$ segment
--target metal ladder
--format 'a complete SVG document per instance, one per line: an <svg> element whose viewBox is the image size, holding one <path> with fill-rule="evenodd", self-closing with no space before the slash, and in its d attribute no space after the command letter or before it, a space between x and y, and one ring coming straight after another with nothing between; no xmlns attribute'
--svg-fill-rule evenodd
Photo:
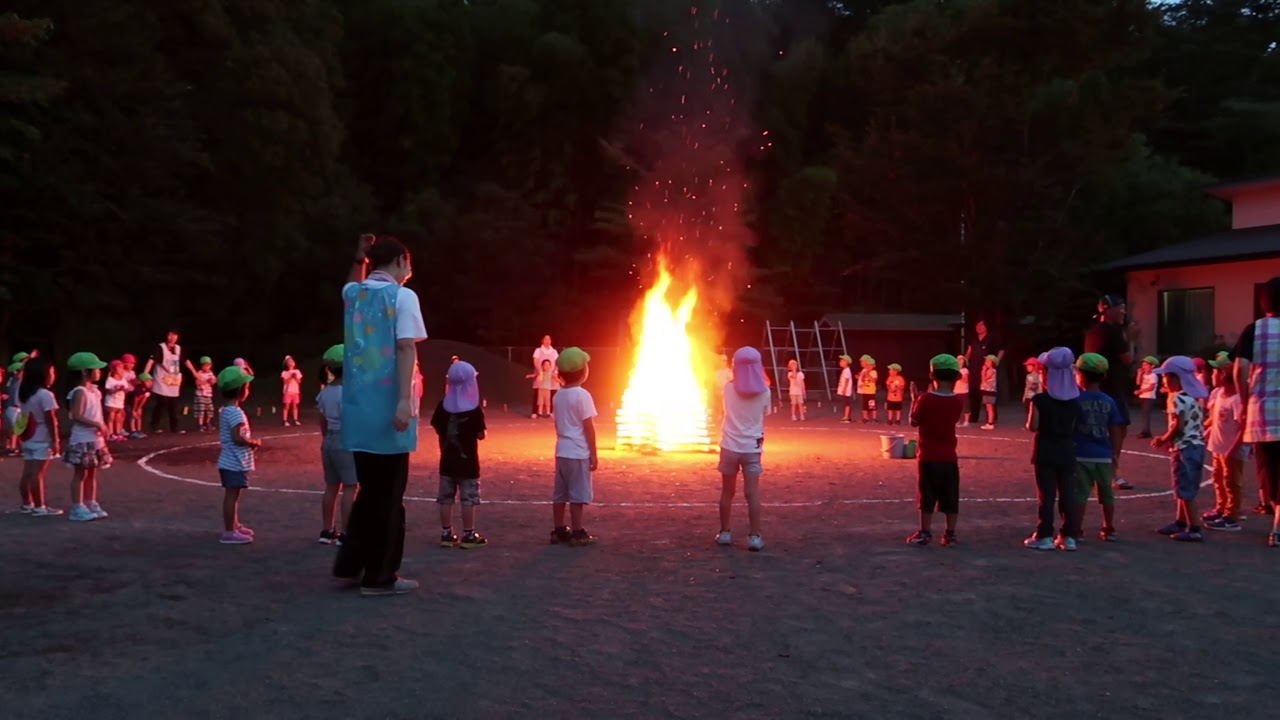
<svg viewBox="0 0 1280 720"><path fill-rule="evenodd" d="M836 383L838 383L838 357L829 357L829 353L848 354L842 324L824 327L816 320L811 327L797 327L794 321L784 325L766 322L764 339L775 380L773 390L779 404L789 394L786 361L792 358L797 360L801 369L806 371L806 377L812 377L813 369L821 369L822 390L828 403L833 400L836 387L832 382L834 370ZM813 387L811 383L807 389L807 395L812 397ZM801 342L802 335L805 341Z"/></svg>

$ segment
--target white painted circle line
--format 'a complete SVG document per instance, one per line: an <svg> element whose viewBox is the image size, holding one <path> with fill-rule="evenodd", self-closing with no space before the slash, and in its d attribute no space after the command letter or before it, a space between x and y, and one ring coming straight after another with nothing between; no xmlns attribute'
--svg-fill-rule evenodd
<svg viewBox="0 0 1280 720"><path fill-rule="evenodd" d="M167 479L200 486L220 488L220 483L176 475L153 467L151 461L164 455L179 451L220 445L218 441L212 441L157 450L136 461L139 467L150 474ZM916 498L886 499L861 498L797 502L764 503L764 507L785 508L864 504L878 505L916 502ZM596 507L640 508L695 508L718 507L718 502L604 502L592 504ZM1013 503L1036 502L1038 498L996 498L962 497L962 503ZM1116 492L1116 500L1131 500L1172 496L1172 489L1157 492L1141 493ZM285 494L322 495L323 490L259 487L251 487L256 492L272 492ZM483 504L541 506L550 505L551 501L537 500L495 500L485 498ZM992 435L966 435L960 437L1026 443L1030 440ZM1167 455L1127 450L1122 450L1122 454L1146 458L1167 459ZM272 438L289 438L315 436L318 432L273 435ZM435 497L406 496L406 501L435 503ZM852 431L870 433L877 431L852 427ZM1201 487L1212 485L1212 479L1202 482ZM1211 471L1211 466L1203 466Z"/></svg>

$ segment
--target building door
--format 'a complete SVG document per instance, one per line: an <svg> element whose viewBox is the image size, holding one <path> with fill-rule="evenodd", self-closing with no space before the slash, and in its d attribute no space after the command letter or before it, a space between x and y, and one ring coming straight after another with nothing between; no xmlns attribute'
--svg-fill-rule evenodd
<svg viewBox="0 0 1280 720"><path fill-rule="evenodd" d="M1209 348L1213 343L1215 335L1214 318L1214 288L1194 288L1164 291L1160 292L1159 324L1157 340L1158 353L1165 357L1172 355L1193 355Z"/></svg>

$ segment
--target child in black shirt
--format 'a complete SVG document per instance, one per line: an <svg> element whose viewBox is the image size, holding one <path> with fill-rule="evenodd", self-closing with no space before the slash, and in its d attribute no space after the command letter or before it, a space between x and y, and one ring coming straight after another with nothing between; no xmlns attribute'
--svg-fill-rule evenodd
<svg viewBox="0 0 1280 720"><path fill-rule="evenodd" d="M446 396L434 411L431 422L439 437L440 455L438 503L440 507L442 529L440 542L442 547L478 548L487 545L487 540L475 530L475 507L480 504L478 441L484 439L486 427L476 379L477 373L471 364L459 361L450 366L447 376ZM451 525L452 511L455 498L460 498L463 532L461 538L454 533Z"/></svg>

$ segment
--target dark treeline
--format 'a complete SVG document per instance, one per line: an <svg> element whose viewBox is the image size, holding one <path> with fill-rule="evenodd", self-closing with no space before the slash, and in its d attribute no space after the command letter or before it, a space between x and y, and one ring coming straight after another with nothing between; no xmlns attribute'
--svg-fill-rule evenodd
<svg viewBox="0 0 1280 720"><path fill-rule="evenodd" d="M745 221L756 239L731 326L753 341L764 318L805 320L831 310L980 312L989 316L1078 323L1100 281L1089 269L1108 259L1189 237L1224 224L1224 208L1199 196L1198 187L1214 179L1280 171L1280 1L1201 0L1156 4L1135 0L683 0L10 0L0 30L0 344L115 352L157 340L167 326L178 326L194 348L323 346L337 332L337 290L358 232L398 232L415 250L416 280L433 334L486 344L533 343L546 330L572 342L613 344L636 298L651 243L628 224L628 198L642 179L630 160L647 152L634 120L656 112L645 105L651 73L668 65L673 37L686 44L692 19L727 18L739 46L718 48L735 79L754 141L742 149Z"/></svg>

